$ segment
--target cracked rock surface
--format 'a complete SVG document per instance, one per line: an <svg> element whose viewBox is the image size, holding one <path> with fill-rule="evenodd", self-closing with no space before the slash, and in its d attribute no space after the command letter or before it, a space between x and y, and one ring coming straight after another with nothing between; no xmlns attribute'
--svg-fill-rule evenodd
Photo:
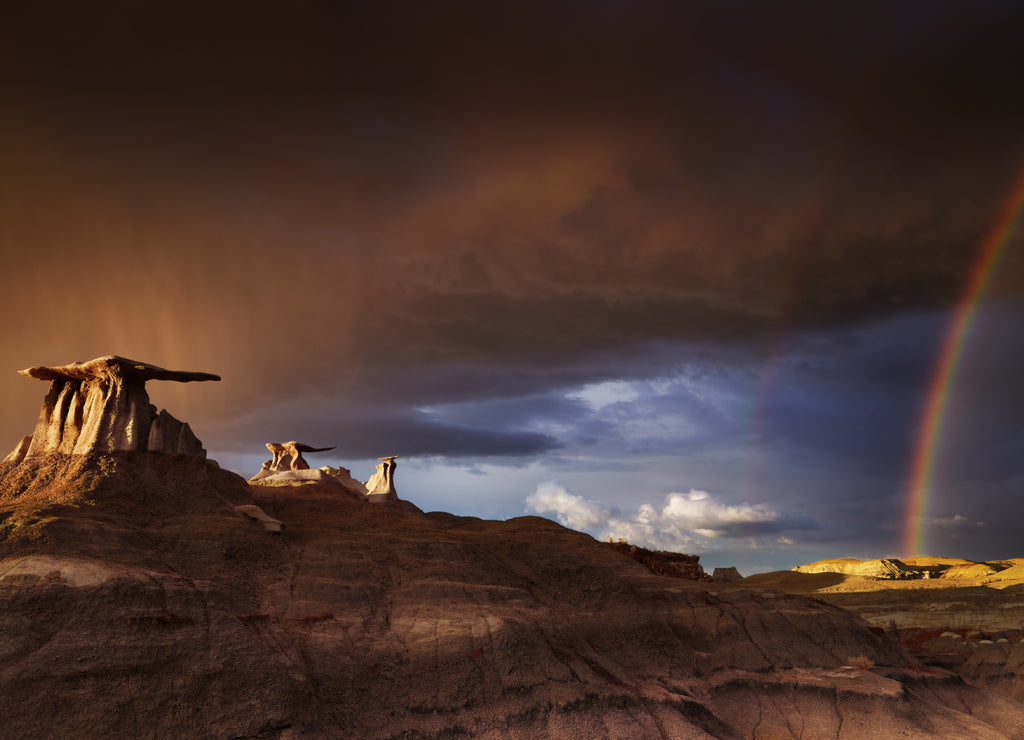
<svg viewBox="0 0 1024 740"><path fill-rule="evenodd" d="M340 486L256 487L204 460L141 452L108 455L45 456L0 466L0 710L9 736L344 738L755 738L1024 737L1024 708L1011 699L967 685L947 669L921 666L893 641L847 611L815 600L763 589L658 576L605 544L536 516L499 522L369 504ZM251 505L284 526L274 534L235 508Z"/></svg>

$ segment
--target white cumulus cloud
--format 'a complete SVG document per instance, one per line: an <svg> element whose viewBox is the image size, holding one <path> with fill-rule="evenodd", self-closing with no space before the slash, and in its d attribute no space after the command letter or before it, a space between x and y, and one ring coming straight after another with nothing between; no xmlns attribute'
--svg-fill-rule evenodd
<svg viewBox="0 0 1024 740"><path fill-rule="evenodd" d="M690 493L680 493L674 492L667 495L666 504L662 511L662 518L706 537L712 538L722 536L741 536L779 530L778 523L782 518L779 513L762 505L725 505L714 500L708 492L691 489Z"/></svg>
<svg viewBox="0 0 1024 740"><path fill-rule="evenodd" d="M553 513L560 523L573 529L588 530L606 521L612 514L612 510L598 503L586 500L570 491L558 481L551 481L540 484L537 488L526 500L527 510L540 514Z"/></svg>
<svg viewBox="0 0 1024 740"><path fill-rule="evenodd" d="M673 492L666 495L664 505L660 509L647 503L629 513L579 496L557 481L542 483L526 500L527 510L541 515L552 515L565 526L588 532L602 539L621 539L643 546L666 550L701 549L709 545L709 540L717 538L748 538L766 535L777 537L785 530L816 528L816 523L806 517L786 515L763 505L722 503L707 492L693 489L687 493Z"/></svg>

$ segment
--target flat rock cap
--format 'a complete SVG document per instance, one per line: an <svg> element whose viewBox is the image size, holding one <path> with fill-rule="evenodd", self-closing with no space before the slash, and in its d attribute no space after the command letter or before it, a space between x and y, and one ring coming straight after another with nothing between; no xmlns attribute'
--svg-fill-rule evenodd
<svg viewBox="0 0 1024 740"><path fill-rule="evenodd" d="M167 370L151 364L135 361L114 355L110 355L83 362L77 362L62 366L37 366L18 371L22 375L42 380L87 380L99 377L113 375L144 380L165 380L182 382L203 381L220 381L221 376L209 373Z"/></svg>

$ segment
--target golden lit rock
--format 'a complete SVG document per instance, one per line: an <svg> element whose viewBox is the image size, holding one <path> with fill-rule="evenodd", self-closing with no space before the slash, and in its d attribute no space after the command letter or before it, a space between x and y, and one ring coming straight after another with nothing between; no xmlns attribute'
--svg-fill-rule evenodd
<svg viewBox="0 0 1024 740"><path fill-rule="evenodd" d="M50 382L33 435L25 440L5 459L9 462L20 462L23 458L52 453L81 455L96 452L149 451L172 455L205 456L205 451L187 423L177 420L165 410L159 412L150 402L145 387L146 380L168 380L182 382L220 380L219 376L208 373L169 370L110 354L87 362L56 366L38 366L19 371L22 375Z"/></svg>

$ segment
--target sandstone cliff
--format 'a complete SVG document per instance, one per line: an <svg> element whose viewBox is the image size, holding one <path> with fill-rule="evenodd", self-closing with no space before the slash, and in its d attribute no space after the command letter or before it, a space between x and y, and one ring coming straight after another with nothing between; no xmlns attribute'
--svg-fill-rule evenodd
<svg viewBox="0 0 1024 740"><path fill-rule="evenodd" d="M862 561L848 558L825 560L793 568L793 572L808 573L837 573L877 578L889 578L893 579L921 577L926 571L910 568L900 560L888 558Z"/></svg>

